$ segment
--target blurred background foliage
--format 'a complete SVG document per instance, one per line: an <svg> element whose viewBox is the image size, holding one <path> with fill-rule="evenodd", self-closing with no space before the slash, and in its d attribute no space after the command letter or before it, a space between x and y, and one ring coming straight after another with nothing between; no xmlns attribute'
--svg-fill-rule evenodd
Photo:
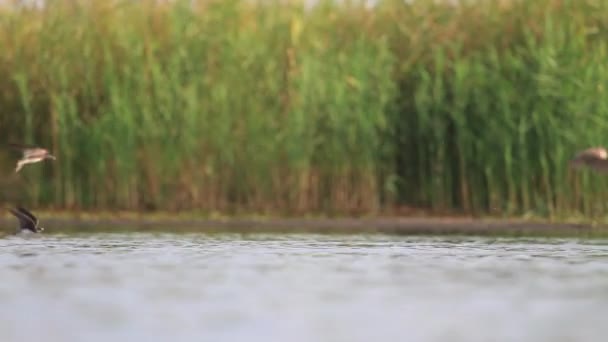
<svg viewBox="0 0 608 342"><path fill-rule="evenodd" d="M484 0L455 2L443 1L377 1L373 7L364 1L319 1L314 7L303 1L125 1L55 0L42 7L16 2L0 8L0 127L2 141L39 144L51 148L59 160L25 167L20 175L12 174L16 155L1 152L3 201L25 201L49 209L187 210L201 212L287 214L365 214L385 212L402 207L426 208L434 212L553 216L582 214L596 216L606 214L608 178L567 169L567 161L577 149L608 142L608 102L605 96L608 79L608 2L584 0Z"/></svg>

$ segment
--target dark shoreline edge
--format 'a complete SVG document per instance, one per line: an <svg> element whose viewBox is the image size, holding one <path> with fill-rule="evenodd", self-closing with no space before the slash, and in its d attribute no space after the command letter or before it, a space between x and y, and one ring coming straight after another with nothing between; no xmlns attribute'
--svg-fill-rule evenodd
<svg viewBox="0 0 608 342"><path fill-rule="evenodd" d="M381 234L404 235L464 235L487 236L529 236L550 237L555 236L592 238L593 237L608 237L608 224L544 222L510 219L406 217L342 218L262 218L190 219L133 218L46 218L41 214L41 225L46 228L45 233L62 232L99 232L136 231L165 232L246 233L310 233L333 234ZM0 226L9 232L17 222L10 218L2 217L0 221Z"/></svg>

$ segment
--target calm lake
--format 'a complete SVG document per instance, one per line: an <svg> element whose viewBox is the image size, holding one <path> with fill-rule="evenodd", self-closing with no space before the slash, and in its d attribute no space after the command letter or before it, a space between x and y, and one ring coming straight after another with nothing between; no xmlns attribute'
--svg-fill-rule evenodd
<svg viewBox="0 0 608 342"><path fill-rule="evenodd" d="M233 235L120 233L92 233L73 235L45 234L31 238L7 237L0 240L0 341L265 341L345 341L552 341L604 341L608 333L608 240L479 238L463 237L400 237L380 235Z"/></svg>

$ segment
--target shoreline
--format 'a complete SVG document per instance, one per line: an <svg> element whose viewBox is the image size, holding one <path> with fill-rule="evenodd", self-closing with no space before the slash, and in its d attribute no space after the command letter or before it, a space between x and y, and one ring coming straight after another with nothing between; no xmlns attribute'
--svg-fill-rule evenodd
<svg viewBox="0 0 608 342"><path fill-rule="evenodd" d="M62 213L41 211L36 214L47 233L78 232L108 232L125 231L227 233L308 233L335 234L380 234L403 235L464 235L487 236L528 236L601 237L608 237L608 225L603 223L553 221L545 219L506 218L486 217L398 216L335 217L275 217L271 216L249 217L244 216L232 217L207 217L184 214L171 215L163 213L120 213L111 215L107 213ZM11 215L0 216L0 226L5 231L10 231L17 223Z"/></svg>

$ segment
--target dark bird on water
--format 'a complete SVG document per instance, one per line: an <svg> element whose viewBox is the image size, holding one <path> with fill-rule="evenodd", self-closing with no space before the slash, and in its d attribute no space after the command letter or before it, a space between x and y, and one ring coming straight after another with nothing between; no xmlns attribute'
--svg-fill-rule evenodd
<svg viewBox="0 0 608 342"><path fill-rule="evenodd" d="M23 154L22 159L18 160L15 172L19 172L22 167L27 164L34 163L42 161L46 159L50 159L55 160L56 158L46 149L40 147L23 145L15 144L8 144L12 147L16 149L21 150Z"/></svg>
<svg viewBox="0 0 608 342"><path fill-rule="evenodd" d="M19 228L17 229L17 233L37 233L41 232L45 229L39 226L39 220L30 212L26 209L22 207L16 207L16 209L8 209L12 214L18 218L19 222Z"/></svg>

